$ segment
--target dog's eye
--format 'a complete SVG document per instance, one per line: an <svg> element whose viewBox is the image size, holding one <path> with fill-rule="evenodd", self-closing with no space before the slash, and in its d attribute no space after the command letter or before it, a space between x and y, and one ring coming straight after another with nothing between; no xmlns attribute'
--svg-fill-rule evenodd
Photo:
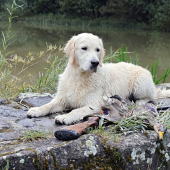
<svg viewBox="0 0 170 170"><path fill-rule="evenodd" d="M101 50L98 48L95 50L98 52Z"/></svg>
<svg viewBox="0 0 170 170"><path fill-rule="evenodd" d="M82 47L81 49L86 51L87 49L87 47Z"/></svg>

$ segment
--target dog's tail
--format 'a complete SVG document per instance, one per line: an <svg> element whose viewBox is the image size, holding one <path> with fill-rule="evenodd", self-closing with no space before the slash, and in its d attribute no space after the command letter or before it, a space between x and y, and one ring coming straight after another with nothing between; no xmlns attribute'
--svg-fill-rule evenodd
<svg viewBox="0 0 170 170"><path fill-rule="evenodd" d="M160 89L157 89L157 98L165 98L170 97L170 90L162 89L164 90Z"/></svg>

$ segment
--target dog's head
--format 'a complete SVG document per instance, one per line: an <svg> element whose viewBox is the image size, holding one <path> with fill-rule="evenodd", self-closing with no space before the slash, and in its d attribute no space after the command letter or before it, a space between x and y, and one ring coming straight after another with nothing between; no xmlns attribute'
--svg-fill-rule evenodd
<svg viewBox="0 0 170 170"><path fill-rule="evenodd" d="M104 51L102 40L98 37L92 34L88 33L83 33L76 36L74 36L69 40L64 49L64 53L65 52L67 57L69 57L69 62L70 64L74 64L79 67L82 71L88 71L93 70L95 73L97 70L98 64L101 68L102 66L102 64L103 58L105 54L105 49Z"/></svg>

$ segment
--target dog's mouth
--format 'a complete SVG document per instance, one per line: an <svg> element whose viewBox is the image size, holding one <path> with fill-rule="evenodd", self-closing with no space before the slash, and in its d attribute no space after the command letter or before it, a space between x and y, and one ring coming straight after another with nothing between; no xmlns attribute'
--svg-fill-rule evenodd
<svg viewBox="0 0 170 170"><path fill-rule="evenodd" d="M94 67L93 65L91 68L92 72L93 70L96 74L97 70L97 66Z"/></svg>
<svg viewBox="0 0 170 170"><path fill-rule="evenodd" d="M91 66L88 70L82 69L84 68L80 69L83 71L81 72L86 72L90 71L91 72L95 72L96 74L97 70L97 66L93 67L95 66Z"/></svg>
<svg viewBox="0 0 170 170"><path fill-rule="evenodd" d="M91 65L90 69L95 72L97 72L97 68L99 64L99 61L96 59L92 59L91 61Z"/></svg>

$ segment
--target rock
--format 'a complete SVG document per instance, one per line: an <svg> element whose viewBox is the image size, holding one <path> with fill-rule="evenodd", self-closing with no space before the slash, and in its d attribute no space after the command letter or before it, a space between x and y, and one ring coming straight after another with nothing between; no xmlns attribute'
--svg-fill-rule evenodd
<svg viewBox="0 0 170 170"><path fill-rule="evenodd" d="M26 118L26 115L27 111L24 111L20 109L16 109L11 107L7 105L0 105L0 115L6 117L17 117L18 119L22 118Z"/></svg>
<svg viewBox="0 0 170 170"><path fill-rule="evenodd" d="M20 102L22 103L32 107L36 107L41 106L47 103L48 103L54 98L55 94L46 93L42 94L38 93L22 93L14 100L18 102L22 101Z"/></svg>
<svg viewBox="0 0 170 170"><path fill-rule="evenodd" d="M162 83L164 84L160 84L157 86L162 86L166 88L166 89L170 89L170 83Z"/></svg>
<svg viewBox="0 0 170 170"><path fill-rule="evenodd" d="M0 98L0 104L5 104L9 103L8 100L1 97Z"/></svg>
<svg viewBox="0 0 170 170"><path fill-rule="evenodd" d="M145 170L149 168L153 170L160 168L160 170L170 170L170 129L164 136L164 140L159 142L158 136L154 130L149 130L144 133L138 132L134 132L127 135L122 135L119 140L115 140L116 135L112 137L114 139L106 139L101 136L100 137L93 134L86 134L75 140L67 142L57 140L53 135L57 129L64 127L64 125L56 125L53 118L55 114L43 117L29 119L26 115L27 111L27 107L34 106L39 106L51 101L54 95L48 94L42 95L38 94L28 95L27 94L18 96L18 103L13 101L4 105L0 104L0 169L3 169L9 160L9 169L25 170L48 169L52 170L59 169L81 169L114 169L118 170L121 169L134 170L136 169ZM40 139L33 141L23 142L22 140L25 132L33 132L34 130L48 132L49 136L45 139ZM165 99L164 102L169 102L169 99Z"/></svg>

